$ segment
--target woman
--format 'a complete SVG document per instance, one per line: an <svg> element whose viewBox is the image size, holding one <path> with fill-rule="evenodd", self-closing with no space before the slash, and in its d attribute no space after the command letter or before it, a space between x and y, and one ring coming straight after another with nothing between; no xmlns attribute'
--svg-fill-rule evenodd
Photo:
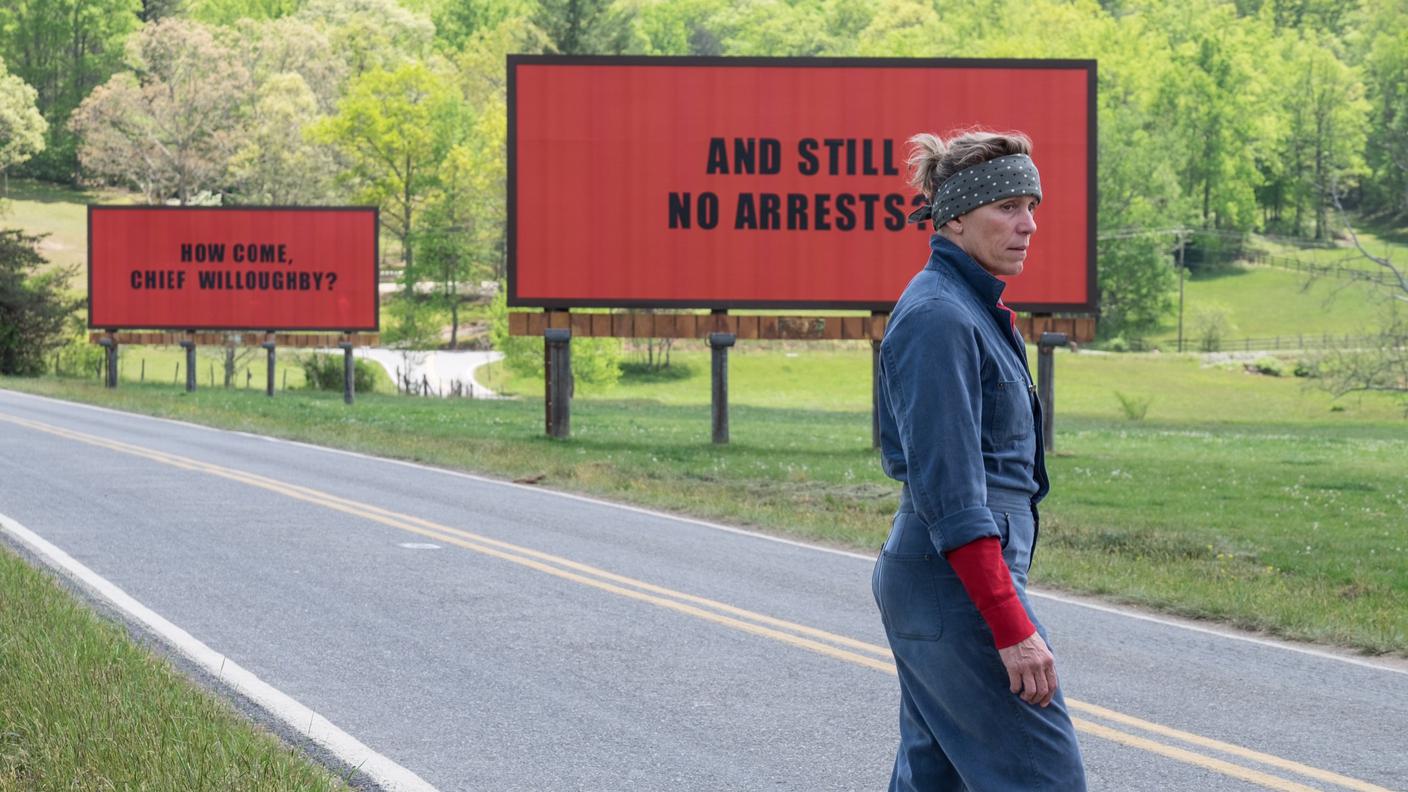
<svg viewBox="0 0 1408 792"><path fill-rule="evenodd" d="M883 464L886 474L904 483L897 516L873 574L873 588L896 662L901 692L900 739L890 790L969 790L976 792L1085 789L1084 769L1044 633L1027 600L1025 586L1038 526L1036 505L1049 489L1039 437L1039 409L1014 315L1001 303L1004 278L1021 274L1036 226L1034 213L1041 200L1040 182L1026 135L968 132L946 141L925 133L911 138L911 182L928 200L909 220L934 222L930 260L899 297L882 341L880 414Z"/></svg>

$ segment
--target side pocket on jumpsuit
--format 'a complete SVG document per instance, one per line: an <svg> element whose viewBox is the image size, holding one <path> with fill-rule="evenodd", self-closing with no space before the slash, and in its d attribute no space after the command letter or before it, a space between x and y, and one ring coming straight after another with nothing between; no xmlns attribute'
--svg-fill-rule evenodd
<svg viewBox="0 0 1408 792"><path fill-rule="evenodd" d="M936 561L932 555L897 554L882 550L874 575L873 588L885 627L893 638L933 641L941 636L943 623L933 566Z"/></svg>

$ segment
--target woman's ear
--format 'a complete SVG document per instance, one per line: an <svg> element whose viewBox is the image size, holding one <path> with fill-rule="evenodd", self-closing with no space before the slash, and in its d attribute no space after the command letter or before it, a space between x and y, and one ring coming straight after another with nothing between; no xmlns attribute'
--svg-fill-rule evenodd
<svg viewBox="0 0 1408 792"><path fill-rule="evenodd" d="M944 227L955 234L961 234L963 231L963 224L961 218L954 218L945 222Z"/></svg>

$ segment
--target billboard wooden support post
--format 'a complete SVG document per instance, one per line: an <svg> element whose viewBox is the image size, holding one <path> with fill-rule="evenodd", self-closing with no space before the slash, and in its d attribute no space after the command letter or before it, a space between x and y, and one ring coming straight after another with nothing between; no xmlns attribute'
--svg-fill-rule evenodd
<svg viewBox="0 0 1408 792"><path fill-rule="evenodd" d="M1054 451L1054 347L1068 345L1068 337L1065 333L1042 332L1038 340L1038 397L1042 406L1042 433L1043 447L1048 451Z"/></svg>
<svg viewBox="0 0 1408 792"><path fill-rule="evenodd" d="M194 392L196 389L196 368L195 370L196 346L194 340L190 339L186 339L179 342L179 345L185 350L186 372L186 392Z"/></svg>
<svg viewBox="0 0 1408 792"><path fill-rule="evenodd" d="M873 339L870 343L872 356L872 449L879 449L881 445L880 418L880 410L881 392L880 383L881 361L881 341Z"/></svg>
<svg viewBox="0 0 1408 792"><path fill-rule="evenodd" d="M545 358L545 386L546 432L549 437L564 439L570 436L570 404L573 387L570 344L572 333L571 328L546 328L544 332Z"/></svg>
<svg viewBox="0 0 1408 792"><path fill-rule="evenodd" d="M270 397L274 396L275 382L276 350L276 344L271 333L269 339L260 345L267 351L267 368L266 395Z"/></svg>
<svg viewBox="0 0 1408 792"><path fill-rule="evenodd" d="M712 442L716 444L727 444L729 440L728 375L728 349L736 343L736 334L716 332L708 335L708 344L711 350L711 396Z"/></svg>
<svg viewBox="0 0 1408 792"><path fill-rule="evenodd" d="M348 340L344 340L338 345L344 351L344 403L350 405L354 403L355 373L355 365L353 357L353 344Z"/></svg>
<svg viewBox="0 0 1408 792"><path fill-rule="evenodd" d="M109 388L117 388L118 360L118 345L115 338L110 331L108 335L101 337L97 342L104 348L105 362L104 387Z"/></svg>

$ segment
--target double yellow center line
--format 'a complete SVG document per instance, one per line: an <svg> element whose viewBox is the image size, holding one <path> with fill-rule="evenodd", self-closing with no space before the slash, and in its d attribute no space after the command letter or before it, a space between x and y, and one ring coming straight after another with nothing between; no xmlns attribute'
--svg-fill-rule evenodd
<svg viewBox="0 0 1408 792"><path fill-rule="evenodd" d="M0 413L0 420L74 441L245 484L489 556L565 580L892 675L897 672L889 648L650 583L562 557L295 484L190 458ZM1105 724L1073 716L1078 731L1283 792L1315 792L1315 787L1196 750L1209 751L1359 792L1391 792L1385 788L1340 774L1152 722L1069 697L1065 700L1071 712L1101 719ZM1193 747L1183 747L1109 725L1114 724Z"/></svg>

